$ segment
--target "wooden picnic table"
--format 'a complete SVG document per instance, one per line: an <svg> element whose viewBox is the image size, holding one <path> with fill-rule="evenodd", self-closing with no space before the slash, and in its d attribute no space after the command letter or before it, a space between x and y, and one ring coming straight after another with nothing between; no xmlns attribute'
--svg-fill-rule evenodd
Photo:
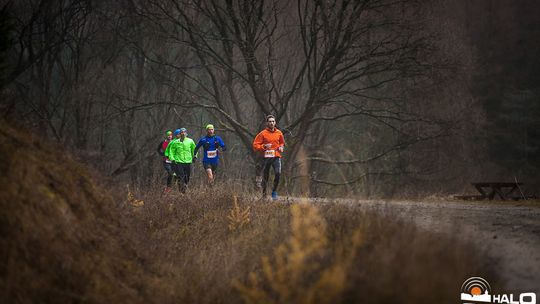
<svg viewBox="0 0 540 304"><path fill-rule="evenodd" d="M472 185L476 188L480 195L459 196L455 197L459 199L472 200L482 200L486 199L493 200L497 194L501 200L505 200L512 199L516 200L519 199L524 199L523 194L521 191L520 186L524 184L520 182L473 182ZM521 193L515 193L517 189Z"/></svg>

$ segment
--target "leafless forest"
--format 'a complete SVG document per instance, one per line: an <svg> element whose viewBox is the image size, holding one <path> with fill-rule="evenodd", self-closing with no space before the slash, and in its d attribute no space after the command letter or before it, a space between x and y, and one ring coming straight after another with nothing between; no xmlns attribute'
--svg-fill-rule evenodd
<svg viewBox="0 0 540 304"><path fill-rule="evenodd" d="M204 134L204 125L212 122L229 147L223 162L223 178L234 183L249 183L254 178L251 140L262 127L265 114L274 114L287 142L284 164L284 187L289 194L307 191L314 196L354 194L367 197L456 193L476 179L522 180L532 184L538 183L539 148L539 59L538 4L533 1L484 0L480 1L401 1L379 0L345 1L275 0L271 1L215 0L22 0L1 2L1 35L2 85L0 111L3 118L53 140L101 172L139 188L163 180L163 171L154 149L166 130L186 127L194 139Z"/></svg>

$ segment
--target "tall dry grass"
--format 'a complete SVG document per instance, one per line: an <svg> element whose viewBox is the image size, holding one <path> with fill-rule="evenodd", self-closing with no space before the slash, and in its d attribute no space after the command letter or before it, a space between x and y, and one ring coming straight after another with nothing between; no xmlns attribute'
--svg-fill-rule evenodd
<svg viewBox="0 0 540 304"><path fill-rule="evenodd" d="M291 234L286 241L275 248L271 257L267 256L262 256L262 274L258 275L254 272L249 274L249 281L247 285L234 280L233 284L239 291L246 303L336 303L340 298L346 286L347 271L351 265L357 249L360 245L362 232L358 229L352 233L351 241L347 249L341 248L335 252L329 248L326 223L319 213L317 207L304 203L291 206Z"/></svg>
<svg viewBox="0 0 540 304"><path fill-rule="evenodd" d="M400 303L454 303L458 296L461 283L471 275L481 275L489 278L493 285L500 284L490 265L495 262L488 258L473 245L462 242L459 237L426 232L409 223L400 220L391 209L375 211L329 203L319 205L261 201L240 196L236 200L234 195L218 187L213 189L193 189L189 195L174 194L156 199L160 193L141 193L139 198L146 202L142 208L127 207L126 227L139 227L138 231L126 230L127 236L135 245L143 261L157 273L167 273L167 279L159 282L160 288L166 287L168 296L160 299L165 302L172 301L206 303L377 303L387 302ZM233 212L239 214L248 209L249 219L241 226L231 230ZM150 294L153 287L147 286Z"/></svg>

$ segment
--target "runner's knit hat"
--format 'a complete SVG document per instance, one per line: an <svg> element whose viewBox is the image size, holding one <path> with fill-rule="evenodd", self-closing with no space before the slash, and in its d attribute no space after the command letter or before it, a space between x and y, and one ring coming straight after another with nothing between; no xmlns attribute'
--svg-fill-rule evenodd
<svg viewBox="0 0 540 304"><path fill-rule="evenodd" d="M211 124L209 124L206 126L206 130L210 129L214 129L214 126Z"/></svg>
<svg viewBox="0 0 540 304"><path fill-rule="evenodd" d="M166 133L167 137L169 135L172 135L172 131L171 130L167 130Z"/></svg>
<svg viewBox="0 0 540 304"><path fill-rule="evenodd" d="M176 136L181 133L181 129L176 129L174 132L174 136Z"/></svg>

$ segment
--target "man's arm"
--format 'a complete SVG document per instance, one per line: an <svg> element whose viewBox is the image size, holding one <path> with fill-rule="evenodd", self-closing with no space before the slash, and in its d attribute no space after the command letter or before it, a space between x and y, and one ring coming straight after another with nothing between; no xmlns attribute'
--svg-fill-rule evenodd
<svg viewBox="0 0 540 304"><path fill-rule="evenodd" d="M277 146L278 151L282 153L284 151L284 147L285 143L283 134L280 132L278 140L278 148Z"/></svg>
<svg viewBox="0 0 540 304"><path fill-rule="evenodd" d="M203 138L201 138L198 142L196 146L194 151L194 155L195 155L199 152L198 151L203 144Z"/></svg>
<svg viewBox="0 0 540 304"><path fill-rule="evenodd" d="M157 151L160 156L165 156L164 154L165 150L164 152L162 148L163 141L159 143L157 147Z"/></svg>
<svg viewBox="0 0 540 304"><path fill-rule="evenodd" d="M255 138L252 145L253 150L258 151L264 151L263 142L263 140L264 138L262 133L259 133Z"/></svg>
<svg viewBox="0 0 540 304"><path fill-rule="evenodd" d="M170 155L171 151L171 149L173 141L169 142L169 143L165 151L164 152L164 156L169 157L167 158L171 159Z"/></svg>
<svg viewBox="0 0 540 304"><path fill-rule="evenodd" d="M218 138L218 142L222 149L222 151L226 151L226 147L224 142L219 136Z"/></svg>
<svg viewBox="0 0 540 304"><path fill-rule="evenodd" d="M192 154L195 159L197 158L197 154L196 156L195 151L196 146L193 140L191 140L191 152L194 154Z"/></svg>

